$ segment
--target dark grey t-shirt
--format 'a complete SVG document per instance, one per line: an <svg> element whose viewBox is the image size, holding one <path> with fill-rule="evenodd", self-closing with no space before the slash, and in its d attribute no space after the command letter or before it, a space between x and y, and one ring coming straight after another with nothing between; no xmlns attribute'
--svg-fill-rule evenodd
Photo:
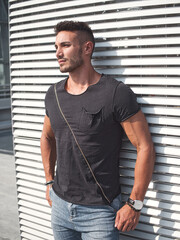
<svg viewBox="0 0 180 240"><path fill-rule="evenodd" d="M79 95L73 95L68 93L65 89L66 79L57 83L57 94L62 110L74 132L79 143L92 169L97 180L104 192L110 202L120 193L119 174L119 155L121 146L123 131L120 123L127 119L139 111L139 107L136 100L136 96L128 86L106 75L102 75L101 78L97 84L89 86L85 92ZM65 200L76 204L93 205L102 205L108 203L101 190L96 183L85 161L80 152L68 127L60 113L57 104L54 92L54 86L50 86L45 99L46 114L50 119L52 128L54 132L56 140L57 156L57 166L55 180L53 187L56 194Z"/></svg>

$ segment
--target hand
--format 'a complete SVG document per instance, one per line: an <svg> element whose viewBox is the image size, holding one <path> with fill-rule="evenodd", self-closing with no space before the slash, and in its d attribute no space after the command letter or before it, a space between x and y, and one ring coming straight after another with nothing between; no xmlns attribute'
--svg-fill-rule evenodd
<svg viewBox="0 0 180 240"><path fill-rule="evenodd" d="M51 187L52 189L52 184L48 185L47 184L46 193L46 199L51 207L52 207L52 202L50 198L50 194L49 194Z"/></svg>
<svg viewBox="0 0 180 240"><path fill-rule="evenodd" d="M139 221L140 213L141 212L137 212L130 208L132 207L129 207L131 206L125 205L117 212L115 222L115 227L117 227L117 229L123 232L133 230L135 229Z"/></svg>

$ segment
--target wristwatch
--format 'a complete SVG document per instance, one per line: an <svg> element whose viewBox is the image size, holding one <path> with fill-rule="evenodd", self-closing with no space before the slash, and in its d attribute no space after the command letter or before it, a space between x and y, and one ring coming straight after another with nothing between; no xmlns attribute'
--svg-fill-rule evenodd
<svg viewBox="0 0 180 240"><path fill-rule="evenodd" d="M143 202L139 200L133 200L130 198L128 198L127 203L133 210L137 211L141 211L141 210L143 206Z"/></svg>

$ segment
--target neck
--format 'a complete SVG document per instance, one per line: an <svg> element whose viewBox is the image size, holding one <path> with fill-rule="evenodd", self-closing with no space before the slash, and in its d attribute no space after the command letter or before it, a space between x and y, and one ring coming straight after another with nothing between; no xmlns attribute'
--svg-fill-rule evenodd
<svg viewBox="0 0 180 240"><path fill-rule="evenodd" d="M92 85L96 84L99 80L101 75L95 71L93 67L91 66L87 68L85 67L81 68L83 69L78 69L75 71L69 73L69 77L66 84L66 91L72 94L77 95L82 93L86 91L89 86Z"/></svg>

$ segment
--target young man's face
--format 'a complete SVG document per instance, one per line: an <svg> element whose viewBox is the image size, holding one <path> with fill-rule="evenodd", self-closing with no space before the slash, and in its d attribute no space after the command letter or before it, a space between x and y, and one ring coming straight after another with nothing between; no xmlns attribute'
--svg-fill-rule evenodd
<svg viewBox="0 0 180 240"><path fill-rule="evenodd" d="M60 71L63 72L71 72L82 66L83 62L82 53L82 46L80 46L78 38L78 32L62 31L57 34L56 39L55 45L56 51L56 56L58 60L60 67Z"/></svg>

